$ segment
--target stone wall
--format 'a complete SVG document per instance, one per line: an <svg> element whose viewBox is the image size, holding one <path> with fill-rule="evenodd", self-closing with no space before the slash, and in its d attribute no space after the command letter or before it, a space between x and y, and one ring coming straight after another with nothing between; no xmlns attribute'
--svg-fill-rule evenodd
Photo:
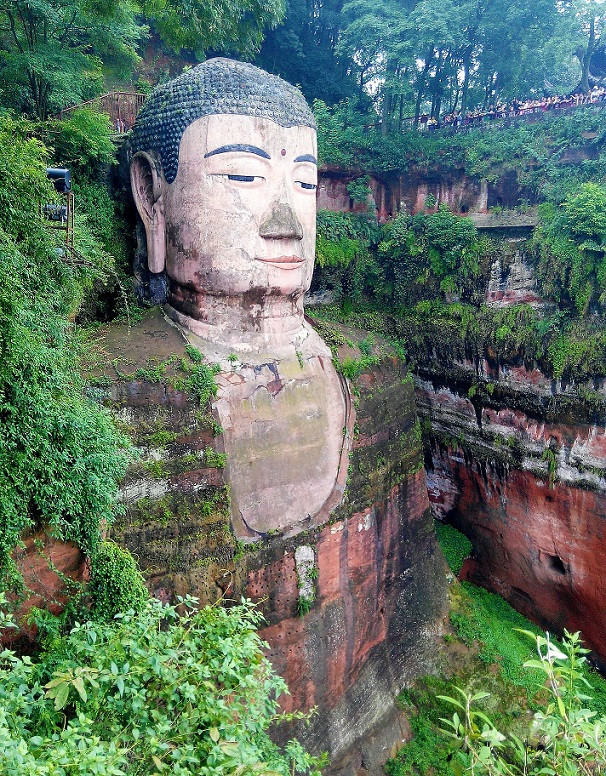
<svg viewBox="0 0 606 776"><path fill-rule="evenodd" d="M471 539L474 548L462 571L462 577L498 593L537 623L556 632L580 630L599 660L606 664L606 587L601 570L605 552L606 518L606 432L602 410L604 389L584 393L574 386L563 387L538 371L519 366L501 367L498 373L486 365L482 376L471 364L461 362L456 370L425 368L417 383L418 408L427 425L426 459L429 494L435 515L455 525Z"/></svg>
<svg viewBox="0 0 606 776"><path fill-rule="evenodd" d="M132 466L122 488L126 514L111 530L111 536L135 554L154 594L166 600L189 592L205 603L247 596L258 602L268 622L262 633L276 669L287 679L292 695L284 703L285 708L319 709L309 726L294 724L287 734L300 736L313 751L330 751L334 772L353 773L362 767L376 773L408 729L393 699L406 682L431 667L445 609L444 564L434 538L422 461L419 426L414 407L412 382L398 358L382 343L375 344L373 362L353 383L357 418L344 499L324 524L290 538L275 534L247 546L236 540L231 526L221 433L211 409L199 406L187 386L193 364L181 334L155 307L133 326L113 324L99 331L93 381L139 449L141 457ZM335 357L362 357L356 343L364 333L343 330L332 332Z"/></svg>
<svg viewBox="0 0 606 776"><path fill-rule="evenodd" d="M401 211L414 214L424 211L427 197L434 197L437 204L445 204L455 212L463 214L486 214L489 209L495 207L512 210L524 202L534 202L536 198L533 193L519 184L515 173L508 173L495 181L480 180L466 175L463 170L446 173L432 172L418 172L414 170L407 171L406 175L392 174L370 177L371 198L370 205L375 207L381 221L394 216ZM319 171L317 208L343 212L365 211L366 207L352 201L347 190L347 184L359 177L359 173L328 169ZM494 223L489 217L478 224L484 228L506 228L536 225L536 214L510 213L504 218L499 216ZM506 218L513 219L514 223L506 222Z"/></svg>

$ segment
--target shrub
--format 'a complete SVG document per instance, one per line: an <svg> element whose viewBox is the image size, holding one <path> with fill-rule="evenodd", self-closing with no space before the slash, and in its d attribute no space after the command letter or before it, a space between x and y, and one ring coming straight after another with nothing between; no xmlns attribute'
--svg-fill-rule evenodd
<svg viewBox="0 0 606 776"><path fill-rule="evenodd" d="M46 122L40 127L43 140L53 148L54 156L57 163L70 168L74 172L92 180L99 178L106 168L114 163L115 149L112 139L112 131L110 119L106 114L87 109L78 109L69 113L67 117L61 121L53 120Z"/></svg>
<svg viewBox="0 0 606 776"><path fill-rule="evenodd" d="M219 606L195 609L195 599L182 600L178 609L149 598L138 612L121 614L112 622L86 622L75 626L69 634L53 641L53 651L39 653L35 658L23 658L5 650L0 665L0 771L7 776L31 776L95 774L141 776L169 773L179 776L219 776L235 773L247 776L277 773L286 776L314 771L322 760L308 756L296 741L291 741L281 750L268 736L268 726L281 720L277 699L287 688L263 654L264 645L256 633L261 617L249 601L227 610Z"/></svg>
<svg viewBox="0 0 606 776"><path fill-rule="evenodd" d="M99 546L95 554L89 589L92 600L90 614L95 621L103 620L110 621L119 613L132 610L136 613L141 611L149 596L144 580L131 554L111 541L104 541Z"/></svg>
<svg viewBox="0 0 606 776"><path fill-rule="evenodd" d="M537 776L541 774L568 776L579 774L602 774L606 772L606 717L598 717L590 708L591 699L585 694L590 685L581 670L589 650L582 648L579 634L566 633L561 649L554 644L548 634L541 637L527 631L528 636L536 641L538 659L527 660L523 666L544 673L548 700L545 706L534 714L532 726L525 736L507 735L498 730L489 717L477 708L477 703L488 697L489 693L482 691L471 694L456 687L457 697L445 696L440 698L457 709L451 718L441 720L446 726L445 733L454 739L457 750L452 765L453 774L470 773L491 776Z"/></svg>

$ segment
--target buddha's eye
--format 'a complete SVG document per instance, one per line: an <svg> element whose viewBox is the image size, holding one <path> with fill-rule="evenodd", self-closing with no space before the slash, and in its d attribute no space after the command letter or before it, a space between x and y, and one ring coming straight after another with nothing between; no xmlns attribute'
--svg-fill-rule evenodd
<svg viewBox="0 0 606 776"><path fill-rule="evenodd" d="M302 181L295 181L295 186L297 186L301 188L302 189L312 191L316 190L317 186L316 184Z"/></svg>
<svg viewBox="0 0 606 776"><path fill-rule="evenodd" d="M223 173L210 173L213 177L231 182L237 184L243 184L245 187L258 185L264 182L265 180L264 176L254 175L247 175L236 173Z"/></svg>
<svg viewBox="0 0 606 776"><path fill-rule="evenodd" d="M256 180L263 180L262 176L254 176L235 174L228 174L227 177L230 181L235 181L245 183L252 183Z"/></svg>

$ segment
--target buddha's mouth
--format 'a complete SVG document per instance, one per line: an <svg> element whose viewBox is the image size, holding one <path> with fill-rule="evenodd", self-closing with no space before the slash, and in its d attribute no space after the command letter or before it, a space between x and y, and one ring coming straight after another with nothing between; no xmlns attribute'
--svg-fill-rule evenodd
<svg viewBox="0 0 606 776"><path fill-rule="evenodd" d="M257 257L256 260L260 261L260 262L274 266L280 269L288 270L292 270L297 268L304 264L305 259L297 256L279 256L281 257L269 258L265 258Z"/></svg>

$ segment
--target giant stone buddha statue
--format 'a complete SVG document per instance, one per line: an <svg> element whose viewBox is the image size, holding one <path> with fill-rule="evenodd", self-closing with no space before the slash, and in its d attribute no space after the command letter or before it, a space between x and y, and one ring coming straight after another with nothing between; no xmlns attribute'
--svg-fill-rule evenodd
<svg viewBox="0 0 606 776"><path fill-rule="evenodd" d="M131 184L137 208L145 228L148 266L152 273L166 273L169 287L165 313L209 362L221 364L215 410L222 426L231 496L233 528L242 540L256 540L272 533L293 534L324 522L342 497L347 472L348 444L354 416L346 384L334 369L330 350L304 318L303 298L311 283L314 262L317 168L315 118L299 91L281 79L246 63L219 58L206 61L153 91L135 123L131 144Z"/></svg>

